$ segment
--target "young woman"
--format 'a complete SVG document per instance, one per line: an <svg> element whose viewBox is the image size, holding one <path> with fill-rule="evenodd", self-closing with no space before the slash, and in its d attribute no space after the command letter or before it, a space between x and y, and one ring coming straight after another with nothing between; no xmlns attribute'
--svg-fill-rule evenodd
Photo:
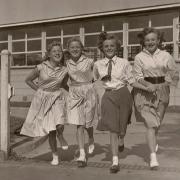
<svg viewBox="0 0 180 180"><path fill-rule="evenodd" d="M147 87L147 91L142 90L138 89L134 89L134 94L135 108L138 113L134 113L140 115L136 118L139 118L143 120L147 129L147 142L149 147L150 153L150 169L156 169L159 165L158 160L157 162L156 152L158 148L157 141L157 136L158 130L162 121L167 107L169 102L169 96L170 90L169 86L175 74L177 78L177 73L174 61L169 53L158 49L158 47L160 44L160 33L156 30L152 28L145 28L139 36L141 41L140 40L143 49L140 53L136 55L134 65L134 74L137 81L143 85Z"/></svg>
<svg viewBox="0 0 180 180"><path fill-rule="evenodd" d="M58 156L57 149L56 134L58 138L63 149L67 149L68 146L62 134L63 133L64 125L67 120L66 115L65 90L61 88L63 88L63 84L67 78L67 70L62 64L63 58L63 54L61 44L55 41L48 45L47 54L47 58L41 64L37 65L35 69L26 77L26 82L30 87L36 91L33 99L25 122L22 128L21 133L22 134L33 137L49 135L49 141L50 147L52 151L53 160L51 162L52 165L58 165L59 161ZM38 79L38 84L33 80Z"/></svg>
<svg viewBox="0 0 180 180"><path fill-rule="evenodd" d="M86 156L84 146L85 142L84 141L84 129L86 129L88 133L89 137L89 144L88 151L90 154L93 152L94 148L93 125L97 119L97 96L94 87L92 83L93 77L92 68L93 64L93 60L88 58L82 54L83 50L83 46L81 41L77 38L73 38L68 41L67 47L70 54L70 59L66 61L69 77L69 89L68 112L68 123L71 124L77 125L77 140L79 147L80 156L77 159L78 167L86 167Z"/></svg>
<svg viewBox="0 0 180 180"><path fill-rule="evenodd" d="M104 89L105 87L105 92L102 98L101 105L101 119L98 124L98 130L104 131L105 130L110 132L110 140L112 155L113 155L112 160L112 165L110 168L110 173L117 173L119 170L119 165L118 150L119 152L123 151L124 146L123 141L126 131L127 125L131 117L132 107L132 98L130 93L127 87L128 84L135 86L139 88L146 89L143 85L136 83L131 72L132 70L131 66L127 60L117 57L117 53L120 47L120 44L116 37L112 35L108 35L106 32L102 32L99 36L99 48L103 53L105 57L104 59L95 62L94 67L94 80L100 79L103 83Z"/></svg>

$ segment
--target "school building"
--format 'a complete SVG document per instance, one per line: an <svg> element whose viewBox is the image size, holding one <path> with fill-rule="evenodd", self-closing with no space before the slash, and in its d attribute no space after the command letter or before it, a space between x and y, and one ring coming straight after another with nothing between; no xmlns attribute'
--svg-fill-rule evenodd
<svg viewBox="0 0 180 180"><path fill-rule="evenodd" d="M122 43L121 56L128 59L133 65L134 56L139 52L141 48L138 41L137 34L145 27L155 27L164 33L164 45L166 49L175 59L178 67L180 67L180 49L179 32L180 0L151 0L153 1L145 0L1 0L0 13L0 50L7 49L12 53L11 64L11 81L15 89L15 95L11 101L29 102L31 99L34 92L23 82L26 76L35 65L41 62L41 58L45 55L47 44L54 40L60 40L65 50L67 41L70 37L80 37L85 47L85 53L96 60L100 58L101 54L97 47L97 36L102 31L106 31L117 35ZM180 105L180 82L178 88L171 88L171 98L170 105Z"/></svg>

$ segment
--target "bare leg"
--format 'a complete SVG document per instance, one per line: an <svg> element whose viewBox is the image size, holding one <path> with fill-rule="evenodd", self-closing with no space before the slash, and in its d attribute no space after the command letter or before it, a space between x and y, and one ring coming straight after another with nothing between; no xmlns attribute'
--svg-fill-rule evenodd
<svg viewBox="0 0 180 180"><path fill-rule="evenodd" d="M110 132L110 140L112 155L113 155L112 160L112 166L110 168L110 172L113 173L117 173L119 170L119 165L118 150L118 134L113 132Z"/></svg>
<svg viewBox="0 0 180 180"><path fill-rule="evenodd" d="M80 155L78 159L77 158L78 166L79 167L85 167L86 165L86 159L84 147L85 143L84 138L84 126L80 125L78 125L77 128L77 135L76 133L77 139L77 143L78 141Z"/></svg>
<svg viewBox="0 0 180 180"><path fill-rule="evenodd" d="M160 123L162 123L165 113L166 109L168 105L167 103L165 104L160 102L158 107L158 111L160 116ZM160 128L159 126L156 130L156 137Z"/></svg>
<svg viewBox="0 0 180 180"><path fill-rule="evenodd" d="M111 149L113 157L118 157L118 134L113 132L110 132L110 139ZM118 165L118 161L116 162L112 162L116 164L117 163Z"/></svg>
<svg viewBox="0 0 180 180"><path fill-rule="evenodd" d="M147 142L149 147L150 153L150 165L151 169L156 169L159 165L158 160L157 162L156 151L156 141L155 128L148 128L147 131Z"/></svg>
<svg viewBox="0 0 180 180"><path fill-rule="evenodd" d="M59 163L57 149L56 133L56 131L50 131L49 134L49 144L52 152L53 160L51 162L52 165L58 165Z"/></svg>
<svg viewBox="0 0 180 180"><path fill-rule="evenodd" d="M60 143L61 147L63 150L67 150L68 149L68 145L64 137L63 138L64 125L57 125L56 127L57 133L57 137Z"/></svg>
<svg viewBox="0 0 180 180"><path fill-rule="evenodd" d="M93 134L94 136L93 131L94 131L93 127L88 127L90 128L86 128L88 135L89 140L88 141L89 145L88 149L88 153L91 154L94 152L94 147L95 149L94 142L94 138Z"/></svg>
<svg viewBox="0 0 180 180"><path fill-rule="evenodd" d="M155 128L148 128L147 131L147 141L150 152L151 153L155 152L156 143Z"/></svg>
<svg viewBox="0 0 180 180"><path fill-rule="evenodd" d="M77 140L79 147L79 149L84 149L84 143L85 145L84 140L84 126L79 125L78 127L77 125Z"/></svg>

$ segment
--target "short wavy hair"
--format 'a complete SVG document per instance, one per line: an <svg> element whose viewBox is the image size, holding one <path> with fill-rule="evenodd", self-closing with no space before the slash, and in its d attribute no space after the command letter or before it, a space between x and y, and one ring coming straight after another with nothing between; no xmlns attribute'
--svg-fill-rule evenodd
<svg viewBox="0 0 180 180"><path fill-rule="evenodd" d="M63 65L64 65L64 55L62 45L60 41L52 41L49 45L48 43L47 49L47 53L46 51L44 58L43 56L43 61L49 60L50 59L49 56L50 52L54 46L59 46L61 48L63 55L62 59L60 63Z"/></svg>
<svg viewBox="0 0 180 180"><path fill-rule="evenodd" d="M84 46L81 40L79 40L81 39L77 37L74 37L70 38L67 42L67 49L69 49L70 44L73 42L78 42L80 45L82 50L84 50Z"/></svg>
<svg viewBox="0 0 180 180"><path fill-rule="evenodd" d="M98 44L97 42L98 47L100 50L100 51L104 53L103 50L103 44L105 40L115 40L118 53L121 47L121 41L119 40L118 39L116 35L112 34L108 34L108 33L104 31L100 33L98 37Z"/></svg>
<svg viewBox="0 0 180 180"><path fill-rule="evenodd" d="M165 41L164 37L164 33L159 31L159 30L156 29L151 27L147 27L145 28L139 33L137 37L138 37L140 43L144 48L144 44L145 36L151 33L152 33L156 34L158 39L159 39L160 43L159 44L160 46L163 44L161 43Z"/></svg>

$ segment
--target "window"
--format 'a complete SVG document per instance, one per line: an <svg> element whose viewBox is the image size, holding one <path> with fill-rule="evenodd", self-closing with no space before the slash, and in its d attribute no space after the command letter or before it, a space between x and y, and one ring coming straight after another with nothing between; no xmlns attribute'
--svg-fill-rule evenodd
<svg viewBox="0 0 180 180"><path fill-rule="evenodd" d="M25 30L23 29L16 29L18 30L13 30L10 32L12 36L12 39L15 40L21 39L25 39Z"/></svg>
<svg viewBox="0 0 180 180"><path fill-rule="evenodd" d="M8 49L8 43L0 43L0 52L5 49Z"/></svg>
<svg viewBox="0 0 180 180"><path fill-rule="evenodd" d="M41 48L41 40L28 40L27 43L27 51L38 51L39 50L40 52Z"/></svg>
<svg viewBox="0 0 180 180"><path fill-rule="evenodd" d="M104 27L106 32L107 31L111 31L122 30L123 28L123 19L119 17L110 17L112 18L108 18L103 21Z"/></svg>
<svg viewBox="0 0 180 180"><path fill-rule="evenodd" d="M135 56L141 51L141 46L129 46L128 49L128 60L130 61L134 61Z"/></svg>
<svg viewBox="0 0 180 180"><path fill-rule="evenodd" d="M45 29L46 35L47 37L52 36L60 36L61 34L61 30L60 25L47 25L49 26L45 26L44 31Z"/></svg>
<svg viewBox="0 0 180 180"><path fill-rule="evenodd" d="M72 35L79 34L80 24L78 23L73 23L71 24L64 24L62 27L63 31L63 35Z"/></svg>
<svg viewBox="0 0 180 180"><path fill-rule="evenodd" d="M25 50L25 41L19 41L17 42L13 42L12 45L12 52L24 52Z"/></svg>
<svg viewBox="0 0 180 180"><path fill-rule="evenodd" d="M134 31L127 33L129 34L128 43L129 44L139 44L138 33L139 35L140 31Z"/></svg>
<svg viewBox="0 0 180 180"><path fill-rule="evenodd" d="M138 28L148 27L149 19L150 18L146 15L143 16L129 17L127 21L128 21L129 25L129 29L133 29Z"/></svg>
<svg viewBox="0 0 180 180"><path fill-rule="evenodd" d="M0 30L0 41L7 41L8 39L8 30Z"/></svg>
<svg viewBox="0 0 180 180"><path fill-rule="evenodd" d="M150 15L150 17L152 24L153 27L166 26L172 25L173 23L173 17L175 17L175 13L173 12L164 12L166 13L161 13Z"/></svg>
<svg viewBox="0 0 180 180"><path fill-rule="evenodd" d="M95 61L100 58L100 50L99 52L97 48L85 48L84 50L84 54L88 57L93 59Z"/></svg>
<svg viewBox="0 0 180 180"><path fill-rule="evenodd" d="M159 29L159 30L163 35L165 43L166 42L172 42L173 40L173 29L171 28L168 28L164 29Z"/></svg>
<svg viewBox="0 0 180 180"><path fill-rule="evenodd" d="M25 66L26 64L26 54L24 53L22 54L13 54L12 57L12 66Z"/></svg>
<svg viewBox="0 0 180 180"><path fill-rule="evenodd" d="M40 53L28 53L27 56L27 65L31 66L34 65L40 64L42 61L42 54Z"/></svg>
<svg viewBox="0 0 180 180"><path fill-rule="evenodd" d="M97 46L98 36L99 35L86 35L85 38L85 47L96 47Z"/></svg>
<svg viewBox="0 0 180 180"><path fill-rule="evenodd" d="M101 32L102 30L102 24L103 22L99 20L90 20L84 23L82 24L84 24L85 32L86 33Z"/></svg>

